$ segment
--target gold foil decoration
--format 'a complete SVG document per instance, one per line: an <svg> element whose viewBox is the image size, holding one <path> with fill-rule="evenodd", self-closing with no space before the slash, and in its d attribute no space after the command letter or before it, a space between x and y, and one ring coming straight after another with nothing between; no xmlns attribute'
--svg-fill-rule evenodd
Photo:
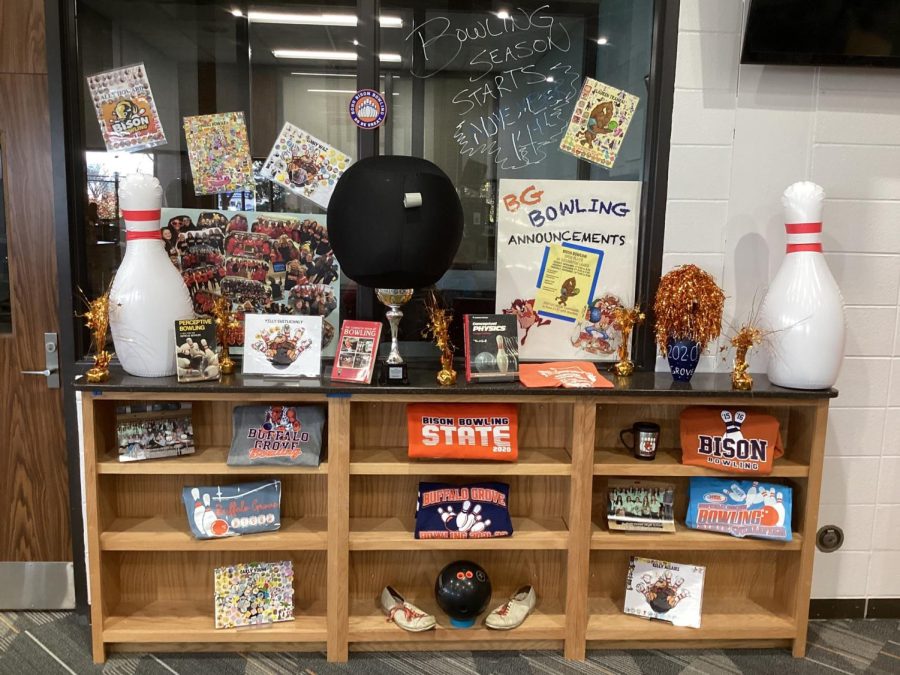
<svg viewBox="0 0 900 675"><path fill-rule="evenodd" d="M764 335L760 329L752 325L743 325L731 339L731 345L736 349L732 374L732 387L737 390L751 390L753 381L752 377L748 371L747 356L750 349L762 342Z"/></svg>
<svg viewBox="0 0 900 675"><path fill-rule="evenodd" d="M94 365L87 371L86 375L88 383L99 383L106 382L109 377L109 366L113 355L105 349L107 331L109 324L109 289L105 293L92 301L88 301L85 296L84 301L88 309L81 317L85 319L85 324L91 334L91 344L96 353L93 355Z"/></svg>
<svg viewBox="0 0 900 675"><path fill-rule="evenodd" d="M630 360L628 351L631 333L635 325L643 323L646 317L644 313L640 311L640 307L636 305L632 308L616 307L613 311L613 326L621 332L621 340L617 350L618 362L612 366L612 371L622 377L630 376L634 371L634 363Z"/></svg>
<svg viewBox="0 0 900 675"><path fill-rule="evenodd" d="M435 344L441 351L441 368L436 377L438 383L443 386L455 385L457 379L457 373L453 368L453 361L454 347L449 338L449 329L453 316L451 311L443 307L436 292L432 289L429 293L426 303L426 307L429 317L429 324L422 332L423 337L432 337Z"/></svg>
<svg viewBox="0 0 900 675"><path fill-rule="evenodd" d="M654 304L654 311L656 318L655 335L661 352L665 355L668 338L694 340L702 353L708 343L720 336L725 295L712 276L695 265L691 264L677 267L661 277Z"/></svg>
<svg viewBox="0 0 900 675"><path fill-rule="evenodd" d="M217 341L219 346L219 369L222 374L229 375L233 373L235 368L235 363L230 356L228 346L228 338L231 331L237 329L240 325L232 308L231 300L220 296L213 302L212 313L215 319Z"/></svg>

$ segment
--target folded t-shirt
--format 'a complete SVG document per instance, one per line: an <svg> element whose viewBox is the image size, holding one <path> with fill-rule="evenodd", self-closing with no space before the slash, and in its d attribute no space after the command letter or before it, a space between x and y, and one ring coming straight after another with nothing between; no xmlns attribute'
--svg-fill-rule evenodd
<svg viewBox="0 0 900 675"><path fill-rule="evenodd" d="M443 483L421 482L419 486L416 515L415 536L419 539L465 539L503 537L510 536L513 530L509 514L509 484L497 482L485 482L457 485Z"/></svg>
<svg viewBox="0 0 900 675"><path fill-rule="evenodd" d="M234 433L227 464L233 466L278 465L319 466L325 420L325 414L322 406L308 405L299 406L287 405L236 406L233 413L233 425Z"/></svg>

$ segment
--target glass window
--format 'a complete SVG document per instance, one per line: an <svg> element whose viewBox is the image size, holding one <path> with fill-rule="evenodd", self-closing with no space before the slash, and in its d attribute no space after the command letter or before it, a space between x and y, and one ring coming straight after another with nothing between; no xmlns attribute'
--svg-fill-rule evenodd
<svg viewBox="0 0 900 675"><path fill-rule="evenodd" d="M464 238L453 265L438 285L456 314L494 311L497 188L500 178L551 178L593 180L644 180L647 105L640 105L612 171L557 151L585 75L646 98L652 48L653 0L525 1L513 5L441 1L386 0L380 4L378 26L357 20L357 2L263 2L77 0L77 47L83 90L81 113L85 156L84 217L77 230L87 249L81 286L91 298L104 291L120 261L123 249L116 199L117 177L131 171L152 172L161 180L166 207L299 213L323 218L324 208L262 177L259 173L284 123L289 122L355 159L360 156L360 133L378 134L377 153L418 155L437 163L454 181L465 211ZM132 153L107 154L84 77L137 62L145 65L167 141L164 145ZM196 197L181 122L186 115L244 111L256 179L256 190ZM378 85L390 106L385 124L376 132L359 132L347 115L348 100L357 89L358 72L368 72L356 54L361 41L377 38ZM341 283L341 318L381 319L384 311L371 294L344 278ZM420 341L424 314L420 292L406 308L401 338ZM3 287L0 283L0 322L3 309Z"/></svg>

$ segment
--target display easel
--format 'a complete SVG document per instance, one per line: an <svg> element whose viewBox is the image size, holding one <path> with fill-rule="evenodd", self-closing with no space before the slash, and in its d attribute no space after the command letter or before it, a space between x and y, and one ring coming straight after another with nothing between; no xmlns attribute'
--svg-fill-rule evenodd
<svg viewBox="0 0 900 675"><path fill-rule="evenodd" d="M685 647L791 647L795 656L804 655L828 404L835 391L802 392L776 388L757 375L753 392L732 392L728 375L697 375L689 386L673 386L669 374L636 374L612 390L528 390L517 384L436 386L433 371L410 371L412 386L402 389L306 382L244 383L239 375L227 382L178 385L173 378L141 379L115 372L105 385L75 384L82 391L93 654L98 663L114 651L327 651L329 661L346 661L349 651L562 649L568 659L584 659L586 649ZM761 409L779 418L786 451L770 476L794 487L793 540L787 543L738 538L683 528L689 476L726 475L679 463L678 415L684 407L699 404ZM503 401L519 404L519 462L409 461L406 455L406 403L429 401L446 402ZM226 466L233 406L257 402L317 403L327 407L327 457L318 468ZM508 483L515 534L509 539L456 541L413 539L413 513L419 480L495 477ZM275 532L200 542L190 535L180 495L185 483L236 481L246 475L278 477L283 483L282 528ZM213 628L212 569L225 563L293 559L295 572L296 620L255 630ZM492 576L495 605L525 582L534 585L540 598L535 611L520 628L504 633L483 628L452 629L431 595L435 577L443 565L462 556L478 561ZM622 614L627 557L636 554L707 566L701 629L679 628ZM115 407L129 401L192 401L196 455L121 464L116 458ZM609 477L664 477L677 486L675 535L609 531L606 525L605 492ZM376 601L383 586L393 584L412 602L439 617L437 630L408 634L386 620ZM661 423L660 451L654 462L637 461L618 445L618 432L638 419L650 419Z"/></svg>

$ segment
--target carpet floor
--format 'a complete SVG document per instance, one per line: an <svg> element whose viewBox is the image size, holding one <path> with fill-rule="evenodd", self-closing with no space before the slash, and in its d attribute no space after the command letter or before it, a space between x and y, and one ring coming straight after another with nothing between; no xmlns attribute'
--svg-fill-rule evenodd
<svg viewBox="0 0 900 675"><path fill-rule="evenodd" d="M352 673L395 675L498 675L629 674L673 675L683 673L776 673L780 675L795 673L900 673L900 620L839 620L810 622L808 654L805 659L793 659L787 650L591 651L584 663L565 661L558 652L497 653L491 652L352 654L348 664L328 664L322 654L115 654L101 667L91 662L89 629L70 612L0 613L0 675L108 674L113 675L272 675L292 674L317 675Z"/></svg>

